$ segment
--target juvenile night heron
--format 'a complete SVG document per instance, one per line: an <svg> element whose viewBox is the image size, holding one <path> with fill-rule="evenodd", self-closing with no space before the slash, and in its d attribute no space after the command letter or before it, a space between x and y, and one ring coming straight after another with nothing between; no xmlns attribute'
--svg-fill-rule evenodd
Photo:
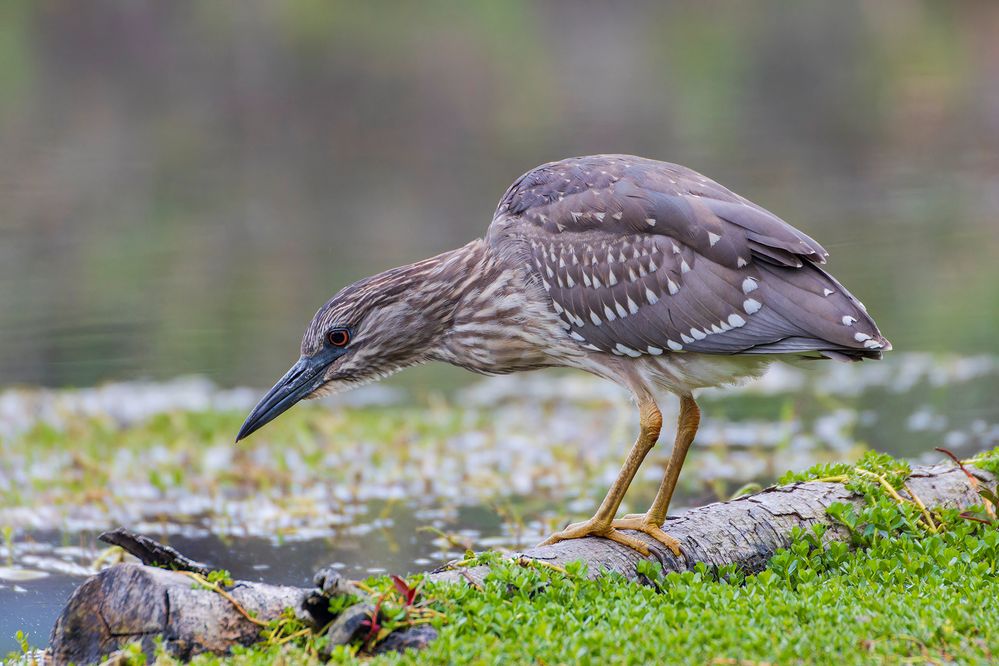
<svg viewBox="0 0 999 666"><path fill-rule="evenodd" d="M243 439L300 400L354 387L424 361L441 360L482 374L500 374L557 366L578 368L621 384L635 396L640 416L640 432L621 470L593 517L552 535L545 544L591 535L606 537L647 554L650 543L625 530L641 531L679 554L679 544L662 529L680 470L700 422L694 390L759 375L770 361L798 357L823 357L844 360L876 359L891 347L861 303L820 266L829 255L818 243L769 212L698 173L678 165L625 155L596 155L545 164L521 176L504 194L484 238L426 260L384 272L346 287L319 309L304 334L300 359L254 408L236 438ZM664 390L680 397L680 411L674 446L658 493L647 513L614 518L641 463L659 438L662 420L655 397Z"/></svg>

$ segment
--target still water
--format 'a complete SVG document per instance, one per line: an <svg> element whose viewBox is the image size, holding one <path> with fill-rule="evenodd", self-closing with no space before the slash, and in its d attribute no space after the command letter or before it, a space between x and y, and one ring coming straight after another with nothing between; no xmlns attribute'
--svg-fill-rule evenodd
<svg viewBox="0 0 999 666"><path fill-rule="evenodd" d="M295 410L237 447L231 438L258 391L220 390L201 378L164 383L113 385L79 391L8 391L0 394L0 492L0 526L10 528L0 559L0 651L14 649L13 632L27 629L34 644L44 643L54 619L72 590L90 573L103 548L95 536L120 524L171 544L189 556L251 580L308 586L313 572L332 563L354 579L382 572L404 574L429 570L472 549L514 549L534 544L569 519L589 516L618 468L634 431L634 408L617 386L576 373L543 373L486 379L451 397L425 401L399 391L376 386ZM933 447L945 446L964 459L999 444L999 360L990 356L962 357L894 353L880 363L775 366L761 380L741 387L702 393L703 424L682 475L674 510L724 499L749 482L769 483L782 473L818 462L854 460L867 446L918 461L941 461ZM622 510L640 510L651 500L667 455L666 446L655 449L641 471ZM673 401L663 401L667 424L676 416Z"/></svg>

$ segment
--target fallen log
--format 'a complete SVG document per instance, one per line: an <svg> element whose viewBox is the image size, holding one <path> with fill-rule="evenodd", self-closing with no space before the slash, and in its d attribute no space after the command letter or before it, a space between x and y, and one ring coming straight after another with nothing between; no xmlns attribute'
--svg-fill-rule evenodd
<svg viewBox="0 0 999 666"><path fill-rule="evenodd" d="M643 533L634 533L648 545L651 555L644 558L634 550L605 539L587 538L532 548L521 552L522 556L558 565L576 561L586 562L592 576L604 570L621 574L632 581L640 578L636 568L641 558L659 562L665 571L685 571L702 562L712 566L736 565L747 574L762 571L776 551L790 545L793 528L809 529L818 524L828 528L823 537L825 542L849 540L848 531L825 512L834 503L853 504L859 511L866 499L837 482L810 481L782 486L775 486L725 502L719 502L692 509L679 516L668 517L663 529L680 541L682 552L680 557ZM963 509L983 503L973 484L961 468L948 464L930 466L915 466L905 485L910 489L899 491L903 498L910 499L909 491L928 507ZM455 569L445 566L433 573L430 579L481 582L489 568ZM995 478L991 473L966 465L966 469L979 482L994 487Z"/></svg>
<svg viewBox="0 0 999 666"><path fill-rule="evenodd" d="M166 651L182 659L203 652L224 653L237 644L248 645L258 640L261 624L279 617L284 608L294 608L301 618L320 628L332 619L325 610L329 596L346 592L345 582L329 569L317 574L315 590L240 581L225 589L226 595L193 584L191 572L168 570L145 565L123 564L105 570L85 581L71 597L53 629L49 651L54 663L94 663L128 643L139 640L150 655L156 637L161 637ZM638 534L651 548L647 559L658 561L666 571L684 571L701 562L716 566L735 564L748 573L761 571L776 551L791 544L792 529L826 525L825 541L846 541L850 535L825 512L836 501L862 507L866 500L840 483L814 481L770 488L737 499L696 508L668 519L664 529L681 541L683 552L680 558L644 534ZM585 561L591 576L610 570L637 581L637 564L643 557L635 551L605 539L587 538L524 550L519 556L558 565L574 561ZM969 475L954 465L917 466L900 494L906 499L917 498L928 507L965 509L983 503ZM149 540L117 530L112 538L145 561L198 570L205 567ZM370 606L344 612L329 629L331 642L351 641L372 611ZM430 580L478 583L488 574L488 567L444 567L427 575ZM432 629L423 628L391 635L379 645L380 650L419 647L435 637ZM966 469L979 482L995 487L995 476L970 465Z"/></svg>

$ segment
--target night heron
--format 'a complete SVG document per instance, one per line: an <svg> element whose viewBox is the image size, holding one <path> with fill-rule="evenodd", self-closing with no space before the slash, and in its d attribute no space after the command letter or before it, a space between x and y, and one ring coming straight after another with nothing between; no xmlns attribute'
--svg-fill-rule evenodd
<svg viewBox="0 0 999 666"><path fill-rule="evenodd" d="M662 529L680 470L700 422L694 391L758 375L774 360L805 357L847 360L876 359L891 347L861 303L821 267L828 253L815 241L762 208L700 174L682 166L626 155L600 155L568 159L539 166L519 178L502 197L485 237L432 258L375 275L344 288L318 310L303 336L300 359L254 408L236 438L243 439L300 400L362 385L423 361L440 360L483 374L501 374L556 366L578 368L618 383L633 393L640 415L640 432L622 468L593 517L554 534L545 543L593 535L606 537L647 554L650 543L620 530L641 531L679 554L679 543ZM664 390L679 396L680 408L675 443L655 500L646 513L615 518L618 508L641 463L659 438L662 420L655 397Z"/></svg>

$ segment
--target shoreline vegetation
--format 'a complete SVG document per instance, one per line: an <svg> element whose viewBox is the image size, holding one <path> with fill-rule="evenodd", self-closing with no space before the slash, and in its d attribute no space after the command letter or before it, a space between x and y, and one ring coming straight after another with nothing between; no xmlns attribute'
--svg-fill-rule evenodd
<svg viewBox="0 0 999 666"><path fill-rule="evenodd" d="M256 548L251 557L269 557L270 569L240 571L241 579L293 571L289 584L305 584L317 565L340 563L342 575L384 586L394 572L416 586L415 573L464 556L467 551L516 551L532 544L573 517L589 515L632 437L632 405L613 386L584 376L539 373L486 380L451 396L408 396L389 386L294 410L258 439L234 446L231 439L256 391L218 389L203 380L113 385L79 390L8 389L0 395L0 558L13 575L0 590L3 604L17 604L24 591L57 578L66 590L109 562L92 535L121 524L166 542L209 543L216 549ZM889 529L860 556L851 551L834 566L810 552L792 556L820 582L811 607L791 577L772 591L756 575L743 590L705 572L695 579L662 575L670 594L649 597L650 589L500 563L495 580L529 578L524 589L553 590L501 600L499 581L441 603L451 614L435 645L415 659L446 660L446 649L468 662L494 654L513 662L530 660L533 648L543 661L641 661L651 650L677 662L841 661L835 652L848 646L855 661L988 661L996 642L987 618L994 610L995 548L989 526L964 519L931 535ZM871 448L917 463L946 461L933 447L945 446L964 460L999 445L999 428L990 398L999 386L997 358L896 354L879 364L826 364L807 369L779 366L757 383L703 395L705 422L680 481L678 507L698 506L758 489L786 472L823 464L822 477L839 477ZM298 637L231 656L235 663L294 663L308 651ZM651 499L669 446L655 449L622 510L642 509ZM40 646L69 591L51 596L53 608L5 631L27 630L18 645ZM870 586L867 560L893 572L892 548L905 563L922 557L920 548L937 553L914 571ZM840 623L851 637L875 636L868 647L841 637ZM741 643L721 644L711 637L731 630ZM950 578L938 552L946 551L959 578ZM827 600L826 587L855 601ZM558 610L578 593L578 608ZM968 595L959 586L960 575L969 579ZM382 559L358 558L372 548ZM526 638L513 639L518 621Z"/></svg>
<svg viewBox="0 0 999 666"><path fill-rule="evenodd" d="M963 462L951 456L950 474L979 505L933 497L932 467L913 472L908 463L871 451L855 464L818 465L802 473L784 475L781 482L822 481L792 490L842 483L859 501L833 502L824 510L831 523L792 529L790 547L777 549L761 572L736 563L719 566L699 562L689 571L666 571L658 560L638 560L637 581L615 570L592 571L584 561L563 562L491 552L472 554L452 565L461 575L380 576L350 583L337 578L330 594L320 600L329 606L321 627L304 622L293 608L269 623L254 618L225 590L234 584L226 571L187 573L196 588L217 592L259 628L259 643L235 647L230 656L197 655L193 664L343 663L361 658L370 663L826 663L834 659L841 663L990 663L999 648L999 631L991 620L998 610L999 524L997 520L999 455L999 448ZM432 626L431 637L401 643L423 648L393 655L378 650L423 625ZM145 664L142 646L136 642L114 653L124 664ZM180 663L159 642L156 648L156 664ZM350 629L343 630L344 618L354 618Z"/></svg>

